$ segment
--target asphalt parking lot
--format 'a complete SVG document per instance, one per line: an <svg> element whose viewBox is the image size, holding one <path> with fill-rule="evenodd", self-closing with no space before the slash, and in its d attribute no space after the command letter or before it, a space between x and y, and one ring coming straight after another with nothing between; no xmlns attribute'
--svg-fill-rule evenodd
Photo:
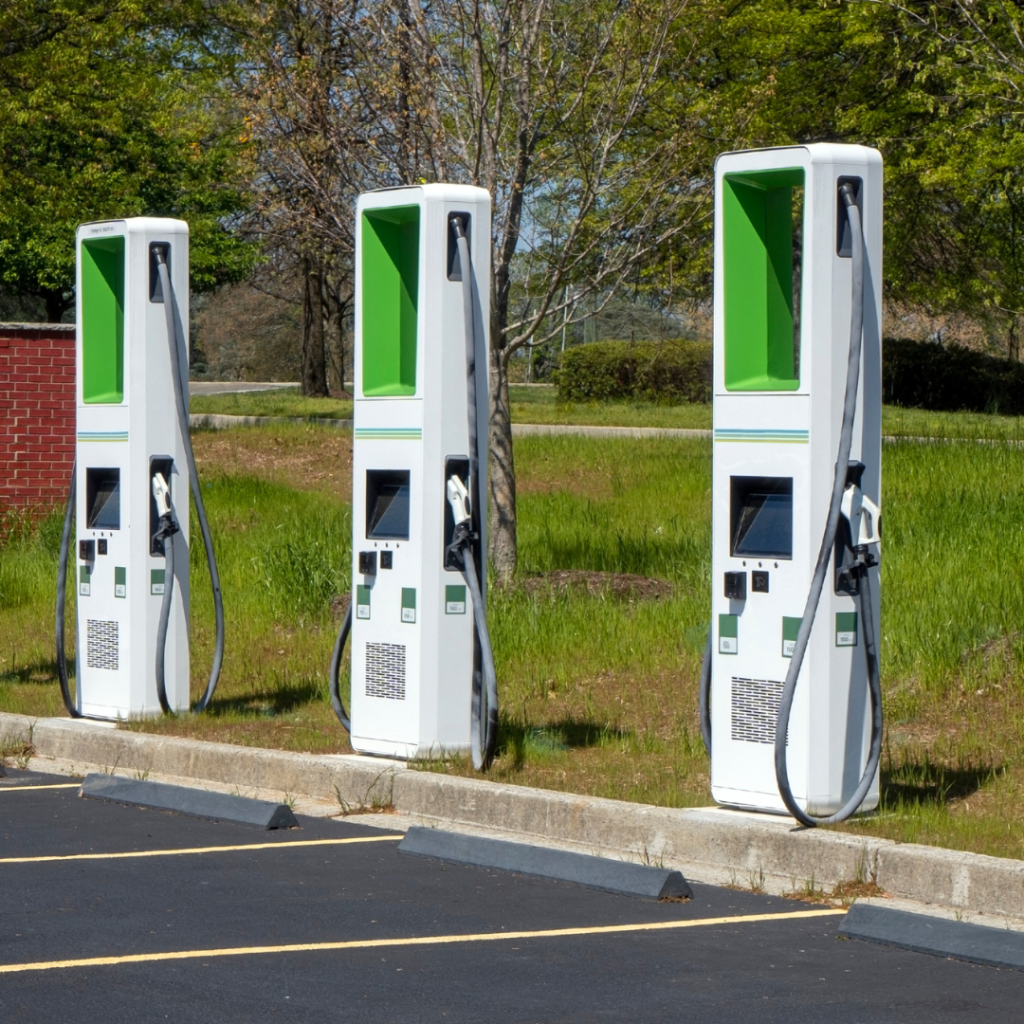
<svg viewBox="0 0 1024 1024"><path fill-rule="evenodd" d="M278 833L80 798L72 780L8 769L0 788L0 1021L10 1022L266 1021L459 1022L649 1021L752 1022L1021 1022L1024 973L963 963L838 937L841 914L784 899L695 884L691 902L657 903L585 889L566 883L442 863L396 853L400 834L329 819L300 818L302 828Z"/></svg>

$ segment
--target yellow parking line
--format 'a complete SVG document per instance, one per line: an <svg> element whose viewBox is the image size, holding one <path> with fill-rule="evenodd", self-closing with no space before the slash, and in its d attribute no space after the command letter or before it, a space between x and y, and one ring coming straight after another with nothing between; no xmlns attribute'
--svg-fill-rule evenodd
<svg viewBox="0 0 1024 1024"><path fill-rule="evenodd" d="M4 858L0 859L0 865L71 861L123 859L202 854L251 850L276 849L340 845L402 840L403 834L394 835L390 835L301 841L281 841L269 843L143 851L100 853Z"/></svg>
<svg viewBox="0 0 1024 1024"><path fill-rule="evenodd" d="M0 974L28 972L87 967L278 953L312 952L453 944L492 941L536 939L618 934L652 931L680 930L690 928L784 920L796 920L846 914L845 909L828 909L647 923L544 930L447 935L401 938L192 950L15 964L0 965Z"/></svg>
<svg viewBox="0 0 1024 1024"><path fill-rule="evenodd" d="M9 792L35 790L62 789L67 788L79 788L81 785L80 781L75 783L61 784L52 784L32 786L11 786L13 787L0 786L0 792Z"/></svg>

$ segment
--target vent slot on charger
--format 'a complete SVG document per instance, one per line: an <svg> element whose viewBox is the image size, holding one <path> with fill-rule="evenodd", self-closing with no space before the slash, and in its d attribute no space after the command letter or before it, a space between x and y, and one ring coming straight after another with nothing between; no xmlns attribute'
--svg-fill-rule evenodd
<svg viewBox="0 0 1024 1024"><path fill-rule="evenodd" d="M770 680L760 680L738 677L731 677L731 740L764 744L774 744L776 728L784 683Z"/></svg>
<svg viewBox="0 0 1024 1024"><path fill-rule="evenodd" d="M117 671L119 667L119 623L115 621L87 619L86 638L87 664L88 668Z"/></svg>
<svg viewBox="0 0 1024 1024"><path fill-rule="evenodd" d="M365 696L395 700L406 700L406 645L379 643L367 643L366 648L365 679Z"/></svg>

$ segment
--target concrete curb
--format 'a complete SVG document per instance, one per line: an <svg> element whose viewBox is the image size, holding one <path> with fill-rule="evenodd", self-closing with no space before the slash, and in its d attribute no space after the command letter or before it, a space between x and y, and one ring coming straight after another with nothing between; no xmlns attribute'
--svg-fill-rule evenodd
<svg viewBox="0 0 1024 1024"><path fill-rule="evenodd" d="M783 893L811 886L828 890L846 880L871 880L892 896L971 915L974 921L1024 918L1024 862L835 832L798 830L791 820L714 808L690 809L663 808L411 770L399 762L349 755L308 755L137 733L89 722L0 714L0 744L31 743L40 757L72 762L81 770L116 770L147 778L152 774L249 791L335 803L342 814L356 809L393 808L400 814L441 828L463 828L635 862L679 869L687 880Z"/></svg>

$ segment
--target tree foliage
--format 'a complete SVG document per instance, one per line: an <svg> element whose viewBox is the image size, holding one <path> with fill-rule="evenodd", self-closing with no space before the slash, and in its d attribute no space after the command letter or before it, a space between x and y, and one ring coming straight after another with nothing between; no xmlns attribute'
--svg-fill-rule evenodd
<svg viewBox="0 0 1024 1024"><path fill-rule="evenodd" d="M246 143L228 117L220 88L226 56L217 28L199 0L11 0L0 8L0 257L0 280L6 290L43 301L48 319L59 319L74 302L74 232L79 222L139 215L180 217L190 222L192 283L199 290L247 275L255 254L228 229L244 206L239 173Z"/></svg>
<svg viewBox="0 0 1024 1024"><path fill-rule="evenodd" d="M182 216L193 226L193 285L204 288L245 275L255 258L234 227L259 240L265 264L260 286L303 305L302 378L307 393L327 390L327 334L342 340L353 299L354 201L361 190L436 181L476 183L492 196L490 491L492 555L503 576L515 566L515 478L508 405L509 362L518 351L545 344L578 321L631 301L663 317L710 294L713 160L720 151L821 141L855 142L878 147L886 162L886 298L938 316L966 311L1016 358L1024 300L1024 14L1005 0L490 0L7 0L0 17L0 283L43 300L52 316L71 303L74 227L80 220L145 213Z"/></svg>
<svg viewBox="0 0 1024 1024"><path fill-rule="evenodd" d="M1000 0L905 0L758 0L733 5L720 20L717 36L704 55L709 72L705 101L707 123L721 150L827 141L859 143L879 148L885 160L885 287L887 301L923 308L932 314L967 312L988 322L992 335L1016 355L1017 322L1024 305L1024 188L1021 184L1024 53L1021 10ZM707 260L688 268L703 275L700 287L710 283Z"/></svg>

